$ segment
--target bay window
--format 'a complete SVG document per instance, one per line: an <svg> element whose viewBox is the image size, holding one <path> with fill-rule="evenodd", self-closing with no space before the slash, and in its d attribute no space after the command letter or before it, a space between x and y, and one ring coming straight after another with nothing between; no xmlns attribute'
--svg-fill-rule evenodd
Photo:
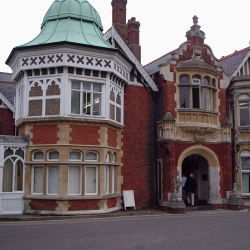
<svg viewBox="0 0 250 250"><path fill-rule="evenodd" d="M71 113L74 114L84 115L95 116L101 116L102 114L101 110L102 106L102 85L103 84L78 81L73 80L71 86Z"/></svg>
<svg viewBox="0 0 250 250"><path fill-rule="evenodd" d="M194 75L191 77L185 74L180 76L179 81L179 97L180 95L179 102L179 107L185 109L201 109L209 111L214 111L216 108L215 98L216 94L216 85L215 81L216 81L213 77L212 81L209 76L202 77L199 75Z"/></svg>

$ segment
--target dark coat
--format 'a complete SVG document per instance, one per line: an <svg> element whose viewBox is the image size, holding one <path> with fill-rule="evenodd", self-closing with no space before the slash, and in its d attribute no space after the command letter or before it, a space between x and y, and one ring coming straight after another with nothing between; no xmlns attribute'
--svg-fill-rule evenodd
<svg viewBox="0 0 250 250"><path fill-rule="evenodd" d="M197 185L195 179L191 177L188 177L185 183L184 190L191 193L195 193L196 191Z"/></svg>

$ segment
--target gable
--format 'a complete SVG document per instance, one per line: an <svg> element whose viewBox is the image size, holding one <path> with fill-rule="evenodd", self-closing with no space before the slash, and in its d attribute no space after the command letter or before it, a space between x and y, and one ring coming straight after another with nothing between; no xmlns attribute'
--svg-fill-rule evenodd
<svg viewBox="0 0 250 250"><path fill-rule="evenodd" d="M113 25L112 28L107 31L104 36L104 38L107 42L110 38L112 41L112 42L116 42L119 47L122 51L130 60L135 66L137 70L145 80L146 87L149 87L152 91L156 92L158 91L158 87L157 86L144 68L138 60L134 55L132 51L129 48L115 29Z"/></svg>

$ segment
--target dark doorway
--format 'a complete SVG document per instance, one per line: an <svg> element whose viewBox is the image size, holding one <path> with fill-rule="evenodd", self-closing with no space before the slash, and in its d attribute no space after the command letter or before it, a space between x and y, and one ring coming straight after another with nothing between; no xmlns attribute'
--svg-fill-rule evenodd
<svg viewBox="0 0 250 250"><path fill-rule="evenodd" d="M207 160L203 157L199 155L191 155L184 160L182 164L182 176L188 177L187 176L191 173L193 173L195 179L197 184L197 190L195 196L195 204L198 205L207 205L209 197L209 181L208 164Z"/></svg>

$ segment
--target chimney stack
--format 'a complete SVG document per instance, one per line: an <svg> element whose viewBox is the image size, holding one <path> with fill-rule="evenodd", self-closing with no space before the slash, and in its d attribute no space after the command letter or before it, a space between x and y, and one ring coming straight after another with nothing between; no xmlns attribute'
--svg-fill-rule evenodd
<svg viewBox="0 0 250 250"><path fill-rule="evenodd" d="M141 60L141 51L139 35L140 35L140 24L134 17L129 20L127 24L126 21L126 12L127 0L112 0L112 22L116 30L131 50L135 56L140 62Z"/></svg>
<svg viewBox="0 0 250 250"><path fill-rule="evenodd" d="M133 17L128 21L128 45L131 50L138 60L141 61L141 54L140 37L140 23L135 19L137 18Z"/></svg>

